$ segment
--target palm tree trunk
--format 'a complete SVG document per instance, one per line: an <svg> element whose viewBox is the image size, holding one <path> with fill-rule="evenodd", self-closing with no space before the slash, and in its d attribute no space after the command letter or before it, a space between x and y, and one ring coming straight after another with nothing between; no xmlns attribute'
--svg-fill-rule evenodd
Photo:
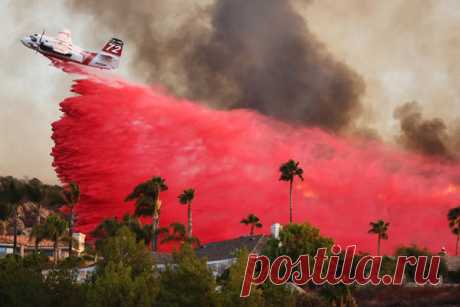
<svg viewBox="0 0 460 307"><path fill-rule="evenodd" d="M289 198L290 214L290 223L294 222L293 221L293 213L292 196L293 185L293 181L291 178L290 183Z"/></svg>
<svg viewBox="0 0 460 307"><path fill-rule="evenodd" d="M378 236L378 240L377 244L378 242L377 247L377 255L380 256L380 250L381 238L379 234Z"/></svg>
<svg viewBox="0 0 460 307"><path fill-rule="evenodd" d="M54 243L54 266L56 266L58 261L58 240L59 239L55 238Z"/></svg>
<svg viewBox="0 0 460 307"><path fill-rule="evenodd" d="M68 245L69 251L69 256L70 258L72 254L73 238L73 218L74 220L73 212L73 208L71 208L70 218L69 227L69 247Z"/></svg>
<svg viewBox="0 0 460 307"><path fill-rule="evenodd" d="M192 236L192 217L191 206L191 202L189 202L188 205L188 222L187 237L190 239Z"/></svg>
<svg viewBox="0 0 460 307"><path fill-rule="evenodd" d="M253 224L251 224L250 232L250 236L253 236L254 234L254 229L255 225Z"/></svg>
<svg viewBox="0 0 460 307"><path fill-rule="evenodd" d="M456 256L458 256L459 245L460 235L460 234L457 235L456 246Z"/></svg>
<svg viewBox="0 0 460 307"><path fill-rule="evenodd" d="M14 211L13 228L13 255L16 255L17 245L17 208L15 205Z"/></svg>
<svg viewBox="0 0 460 307"><path fill-rule="evenodd" d="M157 243L158 239L157 237L158 233L157 232L158 224L158 220L159 218L157 213L155 212L152 218L152 251L156 252L157 250Z"/></svg>
<svg viewBox="0 0 460 307"><path fill-rule="evenodd" d="M39 225L40 225L41 221L41 215L40 217L41 209L41 204L39 203L37 203L37 219L36 224Z"/></svg>
<svg viewBox="0 0 460 307"><path fill-rule="evenodd" d="M37 226L41 224L41 215L40 217L41 209L41 204L39 203L37 203L37 219L36 224ZM37 254L38 252L38 248L39 242L38 238L35 238L35 241L34 254Z"/></svg>

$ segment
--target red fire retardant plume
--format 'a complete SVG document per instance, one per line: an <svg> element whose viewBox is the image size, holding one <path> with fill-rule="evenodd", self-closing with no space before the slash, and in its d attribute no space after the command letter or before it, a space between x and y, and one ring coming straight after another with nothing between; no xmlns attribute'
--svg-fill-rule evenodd
<svg viewBox="0 0 460 307"><path fill-rule="evenodd" d="M193 232L204 242L237 237L248 234L249 228L240 224L240 220L252 212L259 216L264 226L261 232L268 233L271 223L287 223L289 216L288 196L289 183L278 181L280 164L292 158L299 161L305 172L305 181L301 184L297 179L294 190L294 222L308 222L320 228L323 234L331 237L340 244L357 244L359 250L375 252L377 237L368 233L369 222L381 219L390 222L389 240L382 243L383 250L391 254L397 246L415 243L438 252L443 245L452 253L456 239L449 231L446 215L449 208L457 204L460 197L459 179L460 167L404 152L378 142L338 137L321 130L290 126L247 110L217 111L189 101L177 99L159 90L118 80L90 77L75 82L72 91L77 95L66 99L61 103L63 117L52 125L55 145L52 153L57 174L64 183L76 181L81 187L81 201L76 210L78 217L78 231L89 232L103 219L133 212L133 204L123 201L135 185L154 176L164 176L170 189L161 195L163 203L160 220L163 227L173 222L186 223L186 207L179 204L177 196L183 189L196 188L196 197L193 203Z"/></svg>

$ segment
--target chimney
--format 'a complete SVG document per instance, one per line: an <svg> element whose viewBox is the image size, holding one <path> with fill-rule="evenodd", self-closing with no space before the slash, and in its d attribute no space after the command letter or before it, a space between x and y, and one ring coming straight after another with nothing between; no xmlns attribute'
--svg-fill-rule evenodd
<svg viewBox="0 0 460 307"><path fill-rule="evenodd" d="M80 254L85 250L85 241L86 235L82 233L73 233L73 241L74 239L77 243L75 248L75 246L72 248L75 249L79 255Z"/></svg>
<svg viewBox="0 0 460 307"><path fill-rule="evenodd" d="M279 234L282 228L282 226L278 223L274 223L276 224L271 225L271 232L272 236L276 239L279 239Z"/></svg>

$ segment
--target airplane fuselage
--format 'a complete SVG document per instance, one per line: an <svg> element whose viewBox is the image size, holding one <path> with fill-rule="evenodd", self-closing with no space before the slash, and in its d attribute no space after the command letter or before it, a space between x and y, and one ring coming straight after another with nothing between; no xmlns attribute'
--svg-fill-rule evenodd
<svg viewBox="0 0 460 307"><path fill-rule="evenodd" d="M84 50L70 43L64 42L53 37L35 34L23 38L21 41L26 47L36 51L50 58L56 58L63 61L68 61L84 65L95 67L102 69L113 69L118 67L118 57L102 52L92 52Z"/></svg>

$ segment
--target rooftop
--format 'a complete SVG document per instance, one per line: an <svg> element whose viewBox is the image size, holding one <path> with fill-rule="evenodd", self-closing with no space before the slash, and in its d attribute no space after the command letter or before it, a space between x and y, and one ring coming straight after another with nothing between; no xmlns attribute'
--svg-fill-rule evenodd
<svg viewBox="0 0 460 307"><path fill-rule="evenodd" d="M153 252L154 262L155 265L163 265L173 263L173 258L171 254L170 253L160 252Z"/></svg>
<svg viewBox="0 0 460 307"><path fill-rule="evenodd" d="M445 256L443 257L445 260L449 271L455 271L460 270L460 256Z"/></svg>
<svg viewBox="0 0 460 307"><path fill-rule="evenodd" d="M23 246L33 248L35 247L35 243L34 239L27 236L22 235L18 235L17 238L17 242L18 246ZM5 244L12 245L14 242L14 236L12 235L0 235L0 244ZM53 248L54 243L52 241L48 240L44 240L39 243L39 247ZM60 243L59 242L59 246L64 246L64 244Z"/></svg>
<svg viewBox="0 0 460 307"><path fill-rule="evenodd" d="M195 251L198 257L206 257L208 261L213 261L218 260L229 259L234 258L234 253L238 250L243 249L243 248L251 252L259 253L265 244L267 238L262 235L258 235L254 236L244 236L234 239L227 240L209 243L203 245L195 249Z"/></svg>

